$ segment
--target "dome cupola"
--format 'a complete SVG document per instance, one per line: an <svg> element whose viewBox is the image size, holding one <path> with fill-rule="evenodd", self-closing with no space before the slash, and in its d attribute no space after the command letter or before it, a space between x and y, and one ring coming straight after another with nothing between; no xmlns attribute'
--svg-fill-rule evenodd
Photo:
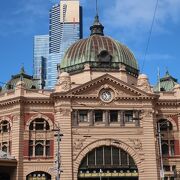
<svg viewBox="0 0 180 180"><path fill-rule="evenodd" d="M93 24L90 28L91 32L90 37L78 41L72 45L70 47L66 52L63 59L62 60L60 66L60 71L63 72L74 73L82 71L87 64L89 65L90 69L98 71L118 71L122 65L124 65L127 72L132 75L136 77L138 77L139 71L137 62L133 54L126 46L111 38L112 37L104 36L104 35L103 29L104 31L104 26L100 23L98 13L95 17L95 19Z"/></svg>

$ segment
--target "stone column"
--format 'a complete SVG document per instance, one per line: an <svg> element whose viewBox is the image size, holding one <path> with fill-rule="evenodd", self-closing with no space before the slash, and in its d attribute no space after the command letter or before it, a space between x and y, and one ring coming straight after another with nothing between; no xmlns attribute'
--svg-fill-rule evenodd
<svg viewBox="0 0 180 180"><path fill-rule="evenodd" d="M133 114L135 121L135 125L136 127L140 127L140 122L139 111L134 111Z"/></svg>
<svg viewBox="0 0 180 180"><path fill-rule="evenodd" d="M23 179L23 155L24 143L21 142L25 141L23 139L23 126L24 120L23 109L20 107L21 105L18 107L17 107L18 109L16 114L14 114L13 122L12 133L12 144L11 155L15 157L18 162L15 175L17 177L14 179L18 180Z"/></svg>
<svg viewBox="0 0 180 180"><path fill-rule="evenodd" d="M122 127L125 126L124 117L124 111L118 111L118 120L120 123L121 128Z"/></svg>
<svg viewBox="0 0 180 180"><path fill-rule="evenodd" d="M73 126L78 126L78 110L75 110L71 113L73 113L72 116L72 122Z"/></svg>
<svg viewBox="0 0 180 180"><path fill-rule="evenodd" d="M93 126L94 124L94 110L90 110L88 114L89 118L89 126Z"/></svg>
<svg viewBox="0 0 180 180"><path fill-rule="evenodd" d="M155 115L153 109L145 109L144 112L142 118L143 116L142 122L143 120L143 132L142 137L143 144L142 142L143 147L144 159L142 163L143 163L143 167L144 171L143 172L139 172L140 180L159 180L159 160L157 154L158 149L156 140L155 125Z"/></svg>
<svg viewBox="0 0 180 180"><path fill-rule="evenodd" d="M109 126L109 111L107 110L103 112L104 114L105 122L105 126Z"/></svg>

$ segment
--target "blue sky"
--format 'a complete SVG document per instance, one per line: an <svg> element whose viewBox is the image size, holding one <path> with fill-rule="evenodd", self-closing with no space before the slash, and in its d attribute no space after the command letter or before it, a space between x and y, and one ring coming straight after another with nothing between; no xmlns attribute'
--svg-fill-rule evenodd
<svg viewBox="0 0 180 180"><path fill-rule="evenodd" d="M0 7L0 81L5 82L10 79L11 75L19 73L18 72L23 63L28 74L33 74L33 36L40 34L47 34L49 22L48 20L49 10L53 3L59 2L55 0L7 0L1 2ZM140 69L142 68L143 60L154 9L155 8L156 0L148 0L144 1L140 0L99 0L99 14L101 23L105 26L105 34L116 39L129 47L134 54L138 62ZM172 75L180 80L180 71L179 69L180 63L179 59L180 55L180 35L179 31L180 27L180 0L159 0L159 5L148 51L143 72L148 75L151 83L155 84L157 77L157 69L159 66L161 75L163 76L167 68ZM81 4L83 7L84 38L89 35L89 28L93 21L95 13L95 0L81 0Z"/></svg>

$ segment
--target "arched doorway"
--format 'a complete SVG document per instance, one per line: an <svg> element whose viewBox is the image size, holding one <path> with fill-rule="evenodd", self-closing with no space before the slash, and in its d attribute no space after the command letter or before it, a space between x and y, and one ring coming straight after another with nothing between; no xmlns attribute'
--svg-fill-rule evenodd
<svg viewBox="0 0 180 180"><path fill-rule="evenodd" d="M78 180L138 180L138 169L132 157L126 152L122 149L114 146L101 146L94 149L87 154L86 155L81 162L78 172Z"/></svg>
<svg viewBox="0 0 180 180"><path fill-rule="evenodd" d="M33 172L26 176L26 180L51 180L51 175L48 174L48 173L40 171L35 171L37 172Z"/></svg>

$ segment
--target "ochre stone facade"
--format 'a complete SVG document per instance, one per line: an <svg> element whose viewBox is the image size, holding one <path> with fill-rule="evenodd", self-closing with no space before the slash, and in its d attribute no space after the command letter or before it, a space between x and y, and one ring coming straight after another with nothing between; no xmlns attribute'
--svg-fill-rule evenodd
<svg viewBox="0 0 180 180"><path fill-rule="evenodd" d="M1 109L0 110L1 114L0 118L1 122L8 121L10 127L6 133L1 130L0 139L0 143L7 142L8 152L15 157L17 164L12 168L15 173L10 173L12 179L20 180L25 178L33 172L44 172L50 175L53 180L56 175L53 170L57 145L57 141L53 129L59 127L64 136L60 142L61 162L61 167L63 171L61 174L61 180L78 180L79 168L83 158L91 151L95 148L103 146L112 146L125 150L134 160L138 170L138 176L140 180L152 180L160 179L160 163L159 148L157 132L157 122L161 119L165 119L172 125L172 129L168 132L162 131L164 135L161 140L168 136L167 140L173 141L174 145L170 148L171 154L164 156L163 161L164 166L176 167L176 171L180 170L179 155L180 155L179 148L179 105L177 91L156 93L143 91L137 86L129 84L117 78L120 72L117 72L115 78L111 73L107 73L80 85L79 79L84 79L83 73L80 73L76 83L70 86L60 87L65 85L59 81L54 92L38 90L28 90L21 86L17 89L1 93L0 102ZM30 153L30 140L48 140L50 150L49 154L37 155ZM137 119L127 122L121 119L121 112L130 111L138 112ZM44 130L40 127L31 131L31 123L37 119L43 119L49 124L47 129ZM101 100L101 91L105 89L112 91L112 99L108 102ZM73 112L81 112L83 109L88 111L87 121L81 122L79 117L73 117ZM110 116L106 116L106 111L109 115L113 109L118 112L117 121L111 123ZM97 122L93 119L95 115L91 114L97 110L102 111L103 115L102 120ZM174 176L172 169L165 174ZM64 81L71 81L71 76Z"/></svg>

